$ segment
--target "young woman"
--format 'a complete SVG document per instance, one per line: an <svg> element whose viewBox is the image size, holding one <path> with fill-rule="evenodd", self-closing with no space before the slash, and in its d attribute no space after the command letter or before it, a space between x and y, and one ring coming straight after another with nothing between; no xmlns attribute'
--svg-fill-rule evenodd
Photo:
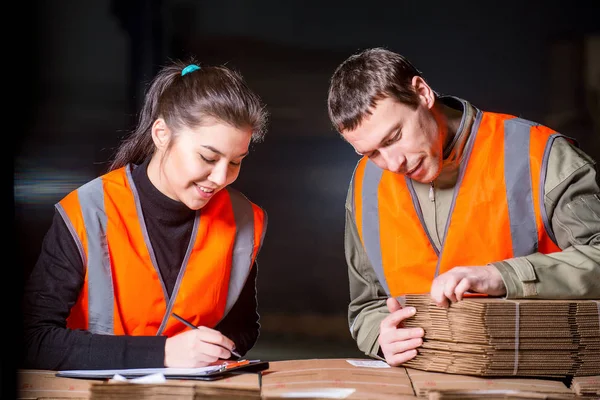
<svg viewBox="0 0 600 400"><path fill-rule="evenodd" d="M53 222L44 239L40 255L24 289L25 367L51 370L76 369L164 367L201 367L217 360L232 357L232 350L244 355L256 342L259 330L256 295L256 259L264 238L267 222L265 211L229 186L238 177L243 159L248 155L250 143L263 140L267 114L260 99L236 72L222 66L200 66L192 60L187 63L176 61L164 67L156 76L149 87L136 130L119 146L107 173L74 190L56 204ZM190 329L172 314L179 315L199 329Z"/></svg>

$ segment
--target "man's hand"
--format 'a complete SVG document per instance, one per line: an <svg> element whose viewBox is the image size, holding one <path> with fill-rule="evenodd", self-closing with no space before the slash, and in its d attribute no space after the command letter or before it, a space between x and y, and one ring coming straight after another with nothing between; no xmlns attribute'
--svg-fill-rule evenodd
<svg viewBox="0 0 600 400"><path fill-rule="evenodd" d="M415 357L418 354L416 348L422 344L424 332L422 328L407 328L399 327L404 320L414 315L417 311L412 307L402 308L397 299L393 297L387 298L387 306L391 314L384 319L380 325L380 334L378 340L381 349L387 363L392 366L397 366Z"/></svg>
<svg viewBox="0 0 600 400"><path fill-rule="evenodd" d="M464 267L463 266L455 267L435 278L431 287L431 298L438 306L446 308L452 303L461 301L465 292L470 291L496 296L500 296L506 294L506 288L499 272L493 265L482 266Z"/></svg>

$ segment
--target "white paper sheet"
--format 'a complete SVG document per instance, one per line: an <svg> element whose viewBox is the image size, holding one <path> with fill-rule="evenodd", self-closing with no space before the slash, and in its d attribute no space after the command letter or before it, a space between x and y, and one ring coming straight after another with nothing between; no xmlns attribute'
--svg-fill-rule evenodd
<svg viewBox="0 0 600 400"><path fill-rule="evenodd" d="M135 376L145 376L155 374L161 374L165 376L202 376L212 372L220 370L222 367L220 364L211 366L196 368L152 368L130 369L118 369L96 370L65 370L59 371L59 376L63 377L96 378L98 377L119 375L128 377Z"/></svg>
<svg viewBox="0 0 600 400"><path fill-rule="evenodd" d="M386 362L379 360L345 360L352 365L359 367L378 368L392 368Z"/></svg>

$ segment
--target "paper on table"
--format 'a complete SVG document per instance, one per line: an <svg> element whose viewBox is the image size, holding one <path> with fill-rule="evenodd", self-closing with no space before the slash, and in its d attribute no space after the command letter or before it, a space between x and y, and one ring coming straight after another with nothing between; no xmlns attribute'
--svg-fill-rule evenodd
<svg viewBox="0 0 600 400"><path fill-rule="evenodd" d="M129 369L87 370L63 370L58 372L61 377L91 377L89 378L108 376L120 375L128 377L135 376L143 376L155 374L162 374L165 376L201 376L206 375L212 372L218 371L223 368L223 364L220 364L197 368L151 368Z"/></svg>
<svg viewBox="0 0 600 400"><path fill-rule="evenodd" d="M140 384L150 384L165 383L166 379L164 375L160 373L156 373L158 374L153 374L130 379L117 374L112 377L109 382L126 382Z"/></svg>
<svg viewBox="0 0 600 400"><path fill-rule="evenodd" d="M377 360L346 360L346 361L354 366L360 367L377 368L391 368L390 365L383 361Z"/></svg>
<svg viewBox="0 0 600 400"><path fill-rule="evenodd" d="M219 379L234 371L243 372L257 372L267 369L269 365L268 361L254 360L245 360L222 360L208 366L199 368L152 368L130 369L83 370L64 370L58 371L55 375L58 377L77 378L92 379L109 379L116 375L120 375L126 378L135 378L148 375L157 374L161 374L168 379L181 379L210 380Z"/></svg>

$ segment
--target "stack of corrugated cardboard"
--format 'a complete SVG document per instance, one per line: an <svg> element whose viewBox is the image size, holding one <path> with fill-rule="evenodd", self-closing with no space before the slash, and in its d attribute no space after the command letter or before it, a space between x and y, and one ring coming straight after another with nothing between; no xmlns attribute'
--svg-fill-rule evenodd
<svg viewBox="0 0 600 400"><path fill-rule="evenodd" d="M58 399L78 400L101 399L151 399L155 400L166 399L221 399L225 398L248 399L260 399L260 376L254 373L232 375L222 379L211 381L168 379L164 382L158 383L134 383L130 381L121 382L109 380L79 379L56 377L56 371L38 370L19 370L18 375L18 392L17 399L21 400Z"/></svg>
<svg viewBox="0 0 600 400"><path fill-rule="evenodd" d="M588 376L576 377L572 379L571 386L571 390L579 396L584 399L600 399L600 375L596 376Z"/></svg>
<svg viewBox="0 0 600 400"><path fill-rule="evenodd" d="M473 391L453 390L454 391L435 392L431 392L427 400L486 400L490 399L513 400L568 400L575 399L577 397L552 394L541 393L522 391L498 390L477 390Z"/></svg>
<svg viewBox="0 0 600 400"><path fill-rule="evenodd" d="M268 370L263 372L262 387L262 398L266 400L286 398L318 399L329 398L393 400L416 399L410 380L404 368L392 368L383 362L374 360L314 359L271 362Z"/></svg>
<svg viewBox="0 0 600 400"><path fill-rule="evenodd" d="M195 397L195 388L193 383L185 382L168 382L157 384L143 383L145 384L122 382L103 382L90 385L90 399L98 400L103 399L107 400L114 399L139 399L166 400L170 399L193 400Z"/></svg>
<svg viewBox="0 0 600 400"><path fill-rule="evenodd" d="M262 379L255 374L248 374L232 376L215 381L174 380L168 379L161 383L106 382L101 380L76 379L57 377L54 371L20 370L20 383L18 399L70 400L81 399L205 399L218 398L270 400L288 398L318 399L331 398L389 400L444 399L545 399L549 400L566 399L600 399L600 376L574 378L570 389L564 379L523 377L481 377L434 372L402 367L391 367L382 361L370 359L309 359L271 362L269 369L262 372Z"/></svg>
<svg viewBox="0 0 600 400"><path fill-rule="evenodd" d="M44 370L36 370L24 369L17 372L17 400L52 399L87 400L89 397L89 387L98 381L83 379L61 378L56 378L56 371Z"/></svg>
<svg viewBox="0 0 600 400"><path fill-rule="evenodd" d="M413 399L517 399L522 400L526 399L569 400L577 398L576 394L560 379L555 378L509 377L478 377L425 371L402 367L390 367L382 361L349 359L315 359L271 362L269 370L263 372L262 399L267 400L290 398L317 399L330 398L386 400Z"/></svg>
<svg viewBox="0 0 600 400"><path fill-rule="evenodd" d="M437 307L428 295L406 295L405 306L414 306L417 310L416 315L404 321L404 327L422 327L425 331L424 343L419 349L419 355L404 365L421 370L480 376L527 376L550 377L587 376L600 374L600 325L599 321L600 307L598 301L520 300L507 300L495 298L467 298L446 308Z"/></svg>
<svg viewBox="0 0 600 400"><path fill-rule="evenodd" d="M535 378L480 377L424 371L410 368L405 368L410 379L416 395L420 398L427 398L431 400L452 399L544 399L552 400L577 398L575 393L560 380Z"/></svg>
<svg viewBox="0 0 600 400"><path fill-rule="evenodd" d="M260 377L256 374L241 374L213 381L181 380L169 379L163 383L140 383L107 381L92 384L89 389L91 400L143 399L156 400L165 400L176 399L181 400L234 398L239 399L260 399Z"/></svg>

